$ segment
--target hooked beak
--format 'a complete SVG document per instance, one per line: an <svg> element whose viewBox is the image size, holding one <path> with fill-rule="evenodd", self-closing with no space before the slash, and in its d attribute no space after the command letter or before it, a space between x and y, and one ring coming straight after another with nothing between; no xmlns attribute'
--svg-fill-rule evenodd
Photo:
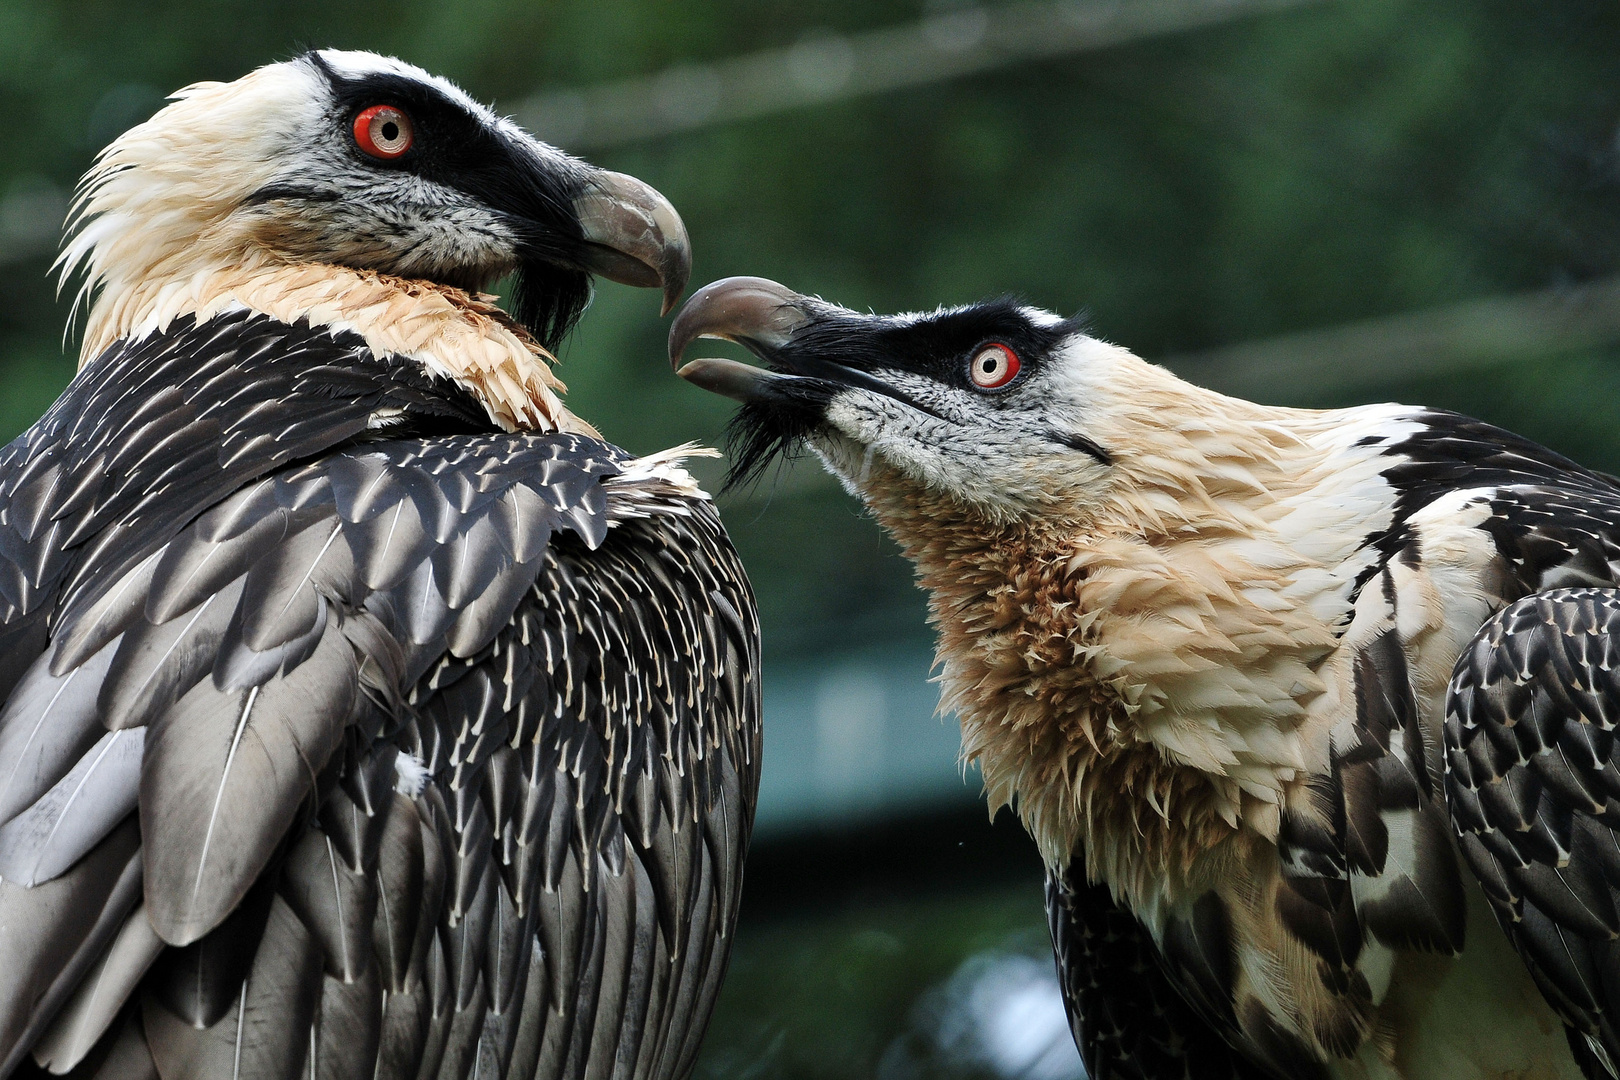
<svg viewBox="0 0 1620 1080"><path fill-rule="evenodd" d="M732 277L711 283L696 292L682 308L672 324L669 339L670 362L679 376L706 390L743 402L776 399L780 388L775 385L795 378L724 358L697 359L682 366L680 360L691 343L703 337L736 341L767 362L780 360L780 351L796 331L812 321L803 296L777 283L758 277Z"/></svg>
<svg viewBox="0 0 1620 1080"><path fill-rule="evenodd" d="M874 319L798 293L765 278L735 277L714 282L695 293L676 316L669 335L669 357L679 376L702 388L744 403L803 404L806 400L830 398L835 392L851 388L867 390L899 401L936 419L945 419L938 412L868 372L829 356L826 349L794 338L807 328L841 326L847 333L862 333ZM678 365L687 347L698 338L720 338L741 344L756 356L782 370L769 371L727 359L709 358Z"/></svg>
<svg viewBox="0 0 1620 1080"><path fill-rule="evenodd" d="M634 286L662 288L662 313L667 315L680 298L690 277L691 255L686 229L674 207L654 188L629 175L602 170L595 173L573 205L586 241L584 260L587 270L617 282Z"/></svg>

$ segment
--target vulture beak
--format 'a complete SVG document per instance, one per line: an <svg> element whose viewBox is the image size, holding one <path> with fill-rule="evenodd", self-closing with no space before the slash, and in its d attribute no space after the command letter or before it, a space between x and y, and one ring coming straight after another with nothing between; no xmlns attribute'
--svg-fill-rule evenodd
<svg viewBox="0 0 1620 1080"><path fill-rule="evenodd" d="M667 315L682 295L690 276L691 256L687 233L675 208L655 189L632 176L603 170L594 174L583 193L573 201L586 244L584 260L587 270L613 281L633 286L661 288L663 297L662 313Z"/></svg>
<svg viewBox="0 0 1620 1080"><path fill-rule="evenodd" d="M775 282L758 277L733 277L711 283L694 294L676 315L669 337L670 360L678 375L701 388L744 403L802 403L816 398L824 402L843 389L862 389L890 397L931 416L942 419L937 412L848 361L851 350L842 347L871 332L882 320L799 294ZM679 365L685 350L698 338L720 338L738 343L777 370L765 370L735 361L717 358L699 359Z"/></svg>
<svg viewBox="0 0 1620 1080"><path fill-rule="evenodd" d="M672 323L669 339L669 357L679 376L708 391L742 402L777 400L786 387L781 384L799 381L794 376L765 370L723 358L696 359L681 366L682 356L691 343L701 338L717 338L741 344L764 361L783 365L782 349L796 331L812 322L807 298L769 279L745 276L722 279L703 287L688 300Z"/></svg>
<svg viewBox="0 0 1620 1080"><path fill-rule="evenodd" d="M788 341L794 332L811 322L808 298L768 279L744 276L725 278L703 287L684 305L671 327L669 345L671 363L675 366L690 343L700 338L714 338L735 341L766 359Z"/></svg>
<svg viewBox="0 0 1620 1080"><path fill-rule="evenodd" d="M806 358L790 358L784 350L796 332L815 322L815 308L824 305L767 279L747 276L726 278L707 285L692 296L677 315L670 329L669 358L679 376L705 390L745 403L779 401L810 384L846 381L827 377L830 372L804 370ZM793 373L770 371L722 358L696 359L681 366L681 358L692 342L700 338L725 339L742 345L762 360Z"/></svg>

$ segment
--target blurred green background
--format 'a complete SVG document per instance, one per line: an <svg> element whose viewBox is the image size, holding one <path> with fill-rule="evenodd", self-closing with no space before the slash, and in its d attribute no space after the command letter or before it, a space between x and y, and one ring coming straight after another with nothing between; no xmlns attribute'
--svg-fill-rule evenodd
<svg viewBox="0 0 1620 1080"><path fill-rule="evenodd" d="M1620 264L1620 8L1610 0L1076 0L1069 4L945 4L915 0L394 0L387 2L0 0L0 106L7 146L0 158L0 435L21 432L72 377L61 331L68 312L46 277L68 191L99 148L188 81L230 78L311 45L365 48L397 55L456 80L564 147L653 183L679 206L694 242L694 284L734 273L762 274L858 308L913 310L1011 292L1063 313L1087 310L1099 334L1212 384L1280 403L1325 406L1392 398L1459 409L1525 433L1600 469L1620 470ZM974 776L954 765L955 725L934 717L924 610L903 560L843 492L804 462L720 501L761 597L768 663L766 777L734 968L703 1060L702 1075L736 1077L1075 1076L1072 1051L1037 1043L1061 1028L1045 958L1038 864L1013 822L985 823ZM572 406L613 440L641 452L688 440L718 444L729 408L670 376L654 296L607 284L562 357ZM1044 21L1104 31L1072 39L1037 31Z"/></svg>

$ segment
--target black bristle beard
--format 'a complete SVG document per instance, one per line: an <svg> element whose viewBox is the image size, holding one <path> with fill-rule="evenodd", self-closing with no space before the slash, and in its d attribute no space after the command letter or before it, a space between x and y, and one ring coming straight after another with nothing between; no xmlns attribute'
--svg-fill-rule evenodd
<svg viewBox="0 0 1620 1080"><path fill-rule="evenodd" d="M510 313L544 348L555 354L562 342L578 321L591 300L591 280L588 272L561 266L551 262L535 260L526 263L519 269L512 292Z"/></svg>
<svg viewBox="0 0 1620 1080"><path fill-rule="evenodd" d="M746 403L735 415L725 430L730 465L723 491L729 491L753 484L760 479L773 461L790 461L802 453L805 438L820 424L829 395L820 384L805 380L810 385L791 389L772 400Z"/></svg>

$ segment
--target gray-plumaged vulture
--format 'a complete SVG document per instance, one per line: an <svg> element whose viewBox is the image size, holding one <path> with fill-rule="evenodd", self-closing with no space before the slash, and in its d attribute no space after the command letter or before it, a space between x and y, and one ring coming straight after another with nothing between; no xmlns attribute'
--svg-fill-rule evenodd
<svg viewBox="0 0 1620 1080"><path fill-rule="evenodd" d="M225 83L195 85L111 144L84 182L63 265L84 276L88 313L82 370L44 417L0 455L0 1077L38 1070L107 1078L684 1077L690 1070L726 964L757 785L760 742L757 623L749 587L712 505L671 453L637 458L606 443L561 405L550 354L587 302L591 272L679 296L690 264L680 218L651 187L560 154L422 70L371 54L321 51ZM517 283L509 315L476 290L509 273Z"/></svg>

